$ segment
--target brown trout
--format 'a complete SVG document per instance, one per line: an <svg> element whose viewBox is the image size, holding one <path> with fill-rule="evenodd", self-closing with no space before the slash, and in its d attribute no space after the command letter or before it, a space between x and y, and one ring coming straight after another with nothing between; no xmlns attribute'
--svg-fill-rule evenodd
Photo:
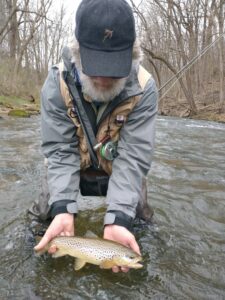
<svg viewBox="0 0 225 300"><path fill-rule="evenodd" d="M81 269L86 263L89 263L101 266L99 267L105 269L109 269L115 266L125 266L131 268L137 269L142 268L143 265L139 263L142 259L142 257L129 248L126 247L113 241L108 240L99 238L72 237L65 237L61 236L59 237L55 237L46 247L43 251L35 251L40 254L45 252L53 245L57 246L57 251L51 256L55 258L63 256L68 255L75 257L74 269L77 270Z"/></svg>

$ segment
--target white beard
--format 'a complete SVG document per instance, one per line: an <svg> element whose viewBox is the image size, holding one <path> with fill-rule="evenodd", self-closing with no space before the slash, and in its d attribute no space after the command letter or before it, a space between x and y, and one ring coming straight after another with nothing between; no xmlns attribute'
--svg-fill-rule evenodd
<svg viewBox="0 0 225 300"><path fill-rule="evenodd" d="M99 90L93 83L90 77L83 73L81 69L79 69L79 63L77 67L77 68L80 78L82 86L82 92L87 95L93 100L95 100L101 102L109 102L113 100L117 95L119 95L124 88L126 83L127 78L116 79L112 86L113 87L111 87L104 91Z"/></svg>

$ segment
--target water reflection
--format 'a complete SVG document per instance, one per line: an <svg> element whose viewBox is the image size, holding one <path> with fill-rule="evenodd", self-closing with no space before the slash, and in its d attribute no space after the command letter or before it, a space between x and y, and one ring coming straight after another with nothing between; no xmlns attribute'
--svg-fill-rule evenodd
<svg viewBox="0 0 225 300"><path fill-rule="evenodd" d="M97 266L88 265L79 272L73 270L73 258L69 257L54 259L47 255L36 257L32 252L33 242L27 227L28 221L26 211L30 204L38 195L42 170L42 157L40 153L39 117L28 119L1 119L0 144L1 153L0 158L0 245L2 250L0 254L0 286L2 299L122 299L126 298L137 299L223 299L225 292L225 226L225 170L224 148L225 144L225 126L217 123L169 118L158 118L157 127L157 145L148 184L148 193L154 207L159 228L134 229L144 257L144 268L140 270L133 270L127 274L113 274L109 271L101 270ZM101 199L92 198L80 201L81 212L77 221L77 232L82 236L88 228L101 236L104 211Z"/></svg>

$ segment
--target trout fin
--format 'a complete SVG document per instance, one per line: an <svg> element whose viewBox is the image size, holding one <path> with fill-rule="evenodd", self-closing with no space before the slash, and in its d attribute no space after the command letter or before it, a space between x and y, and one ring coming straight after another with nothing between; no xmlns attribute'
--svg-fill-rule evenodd
<svg viewBox="0 0 225 300"><path fill-rule="evenodd" d="M76 260L75 258L74 267L75 272L76 271L81 269L86 263L87 262L81 259L77 258Z"/></svg>
<svg viewBox="0 0 225 300"><path fill-rule="evenodd" d="M112 260L105 260L100 264L100 268L105 269L109 269L116 265L114 261Z"/></svg>
<svg viewBox="0 0 225 300"><path fill-rule="evenodd" d="M49 248L45 248L42 250L37 250L39 251L35 250L34 250L36 255L40 256L41 255L42 255L49 250L47 249Z"/></svg>
<svg viewBox="0 0 225 300"><path fill-rule="evenodd" d="M87 230L87 231L84 236L84 237L89 238L98 238L98 236L96 234L89 230Z"/></svg>
<svg viewBox="0 0 225 300"><path fill-rule="evenodd" d="M57 249L55 253L52 254L52 257L55 258L61 257L66 255L68 254L59 249Z"/></svg>

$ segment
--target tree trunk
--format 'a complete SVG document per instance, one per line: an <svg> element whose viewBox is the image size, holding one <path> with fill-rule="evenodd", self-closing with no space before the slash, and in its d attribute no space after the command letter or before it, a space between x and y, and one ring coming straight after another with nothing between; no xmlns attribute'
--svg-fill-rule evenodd
<svg viewBox="0 0 225 300"><path fill-rule="evenodd" d="M225 7L224 0L220 0L219 11L218 17L219 25L219 34L221 38L220 37L219 44L219 67L220 87L220 100L219 111L222 112L220 113L225 112L225 89L224 70L224 34L223 29L224 31L224 14L225 12L224 5Z"/></svg>
<svg viewBox="0 0 225 300"><path fill-rule="evenodd" d="M8 1L8 5L9 13L11 18L9 20L9 25L10 29L9 34L9 40L10 56L14 61L16 60L17 42L18 31L17 16L17 0L10 0Z"/></svg>

